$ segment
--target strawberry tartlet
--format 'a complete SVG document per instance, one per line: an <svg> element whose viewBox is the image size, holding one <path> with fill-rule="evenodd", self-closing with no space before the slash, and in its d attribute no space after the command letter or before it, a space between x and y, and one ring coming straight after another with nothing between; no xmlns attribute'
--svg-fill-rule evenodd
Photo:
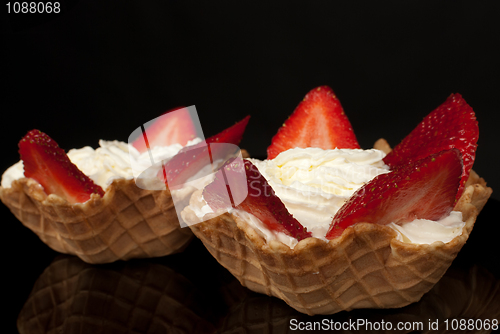
<svg viewBox="0 0 500 334"><path fill-rule="evenodd" d="M359 308L397 308L417 301L441 278L469 236L477 216L493 191L472 169L479 132L474 112L459 94L453 94L440 106L428 115L401 143L391 150L386 140L379 140L371 150L360 149L351 126L337 98L329 87L322 86L310 91L274 137L268 151L268 160L234 159L224 165L210 184L192 195L189 206L183 211L184 220L192 222L191 229L215 258L246 286L252 290L281 298L298 311L308 314L328 314ZM242 198L231 202L223 195L227 182L244 172L247 184L241 186L248 195L244 199L238 194L241 190L231 188L233 198Z"/></svg>
<svg viewBox="0 0 500 334"><path fill-rule="evenodd" d="M175 113L167 113L157 118L147 129L147 139L139 138L130 144L117 141L100 141L100 147L96 149L89 147L71 150L67 153L48 135L38 130L32 130L18 143L21 161L10 167L3 175L0 190L0 199L22 223L38 235L43 242L58 252L76 255L87 263L104 263L134 258L155 257L167 255L181 251L193 237L188 228L181 228L172 197L174 193L188 198L196 188L171 190L162 175L168 174L170 179L186 180L196 175L199 166L186 160L185 153L214 141L238 145L248 121L248 117L218 134L203 141L197 136L188 113L178 109ZM151 160L163 162L153 166Z"/></svg>

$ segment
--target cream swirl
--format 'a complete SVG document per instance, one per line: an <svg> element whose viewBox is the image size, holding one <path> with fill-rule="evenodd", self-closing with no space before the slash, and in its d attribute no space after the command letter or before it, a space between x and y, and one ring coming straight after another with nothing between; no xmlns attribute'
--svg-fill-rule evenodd
<svg viewBox="0 0 500 334"><path fill-rule="evenodd" d="M167 146L157 146L148 151L141 153L133 146L124 142L118 141L111 141L99 140L100 147L96 149L88 146L82 148L69 150L67 154L70 160L87 176L104 189L111 184L114 179L120 178L129 179L136 178L144 171L153 165L153 162L158 162L168 160L180 151L184 147L179 144L175 144ZM24 177L24 173L22 160L7 169L2 177L2 187L9 188L14 180ZM188 142L186 146L193 145L201 142L201 138L196 138ZM149 174L155 174L153 170Z"/></svg>
<svg viewBox="0 0 500 334"><path fill-rule="evenodd" d="M458 211L452 211L449 215L438 221L434 221L423 219L419 219L400 225L392 223L387 225L398 232L398 240L405 242L420 244L430 244L437 241L440 241L444 243L450 242L454 237L461 235L463 227L465 226L465 222L462 221L462 213Z"/></svg>
<svg viewBox="0 0 500 334"><path fill-rule="evenodd" d="M133 177L129 157L129 145L123 142L117 141L111 141L99 140L100 147L94 150L92 147L88 146L78 149L72 149L67 152L68 156L73 163L87 176L104 189L115 179L120 178L129 179Z"/></svg>
<svg viewBox="0 0 500 334"><path fill-rule="evenodd" d="M259 170L293 216L312 233L313 237L327 241L325 236L330 226L333 217L343 204L360 188L378 175L390 172L387 166L383 163L384 153L378 150L344 149L324 150L317 148L311 148L301 149L297 148L280 153L275 159L262 161L254 159L249 159ZM451 214L438 221L419 219L400 225L392 223L387 225L398 233L397 239L404 242L422 244L429 244L439 241L446 243L462 233L464 223L460 212L451 212ZM258 233L268 241L278 240L292 248L297 244L297 240L281 232L271 231L255 216L250 213L237 209L231 209L230 212L244 220ZM209 213L211 218L214 213L199 192L197 199L190 204L191 209L201 221Z"/></svg>
<svg viewBox="0 0 500 334"><path fill-rule="evenodd" d="M282 152L274 160L261 160L250 159L257 167L292 215L316 237L323 239L336 212L352 195L358 189L378 175L388 173L389 169L382 161L385 155L382 151L373 149L369 150L355 149L339 149L325 150L318 148L296 148Z"/></svg>
<svg viewBox="0 0 500 334"><path fill-rule="evenodd" d="M3 173L1 182L1 186L4 188L10 188L13 181L24 177L24 167L22 161L18 161L18 162L11 166Z"/></svg>

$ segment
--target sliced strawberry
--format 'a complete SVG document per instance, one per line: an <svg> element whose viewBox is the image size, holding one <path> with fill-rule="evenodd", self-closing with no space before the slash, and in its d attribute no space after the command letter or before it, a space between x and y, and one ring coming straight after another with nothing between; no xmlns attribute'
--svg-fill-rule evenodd
<svg viewBox="0 0 500 334"><path fill-rule="evenodd" d="M459 190L456 195L458 200L462 194L472 166L474 162L479 133L478 124L473 110L465 101L460 94L452 94L446 101L427 116L423 120L413 131L384 158L384 162L391 167L395 167L407 164L421 159L429 155L445 150L456 148L461 151L464 167Z"/></svg>
<svg viewBox="0 0 500 334"><path fill-rule="evenodd" d="M203 197L215 212L233 207L246 211L254 215L262 221L270 231L282 232L299 240L311 237L311 233L305 228L290 214L281 200L275 194L272 188L256 167L249 160L232 159L223 166L216 175L215 180L203 190ZM245 172L244 182L237 184L228 184L227 180L234 180L239 178L236 174ZM244 169L240 167L243 162ZM244 193L249 193L245 198ZM229 198L226 194L230 194Z"/></svg>
<svg viewBox="0 0 500 334"><path fill-rule="evenodd" d="M301 148L312 147L316 147L325 149L344 148L360 148L350 123L338 99L330 87L326 86L321 86L310 91L303 100L297 107L293 113L285 122L273 138L271 145L267 148L268 159L272 159L277 156L280 152L297 147Z"/></svg>
<svg viewBox="0 0 500 334"><path fill-rule="evenodd" d="M431 155L421 160L409 163L389 173L379 175L361 188L342 206L333 219L329 230L326 235L326 239L332 239L342 234L343 230L350 226L359 222L365 222L385 225L391 223L403 223L418 219L438 220L449 214L454 207L456 194L458 190L463 168L461 153L456 148Z"/></svg>
<svg viewBox="0 0 500 334"><path fill-rule="evenodd" d="M88 200L91 194L95 193L104 196L104 191L74 165L63 150L58 145L54 140L44 133L38 130L32 130L19 141L19 151L24 167L24 176L28 178L33 178L41 184L47 194L55 194L67 200L71 203L82 203Z"/></svg>
<svg viewBox="0 0 500 334"><path fill-rule="evenodd" d="M185 146L189 141L194 139L197 135L196 129L188 109L186 108L178 108L166 112L152 121L146 128L141 137L137 138L132 144L140 153L145 152L148 148L152 148L156 146L168 146L176 143Z"/></svg>
<svg viewBox="0 0 500 334"><path fill-rule="evenodd" d="M228 145L209 145L214 144L228 143L229 144L238 145L241 140L250 116L248 116L234 125L198 144L183 148L171 159L164 165L158 176L168 181L169 189L177 185L182 184L209 163L221 159L227 159L234 156L237 152L230 150L232 146Z"/></svg>
<svg viewBox="0 0 500 334"><path fill-rule="evenodd" d="M203 193L204 198L212 209L216 212L225 212L244 201L248 194L246 173L244 160L238 156L237 157L228 159L219 170L215 173L214 180L204 188Z"/></svg>

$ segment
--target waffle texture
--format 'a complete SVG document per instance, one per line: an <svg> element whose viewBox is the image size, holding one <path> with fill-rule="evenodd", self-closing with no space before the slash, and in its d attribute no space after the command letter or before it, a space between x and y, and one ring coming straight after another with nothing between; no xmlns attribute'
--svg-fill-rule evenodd
<svg viewBox="0 0 500 334"><path fill-rule="evenodd" d="M180 227L174 205L169 191L156 191L140 189L135 184L134 180L117 179L108 187L103 197L93 194L88 202L77 204L71 204L56 195L47 196L40 184L33 179L23 178L13 182L10 188L0 188L0 199L23 224L39 236L42 241L56 251L74 255L89 263L106 263L134 258L157 257L171 254L182 250L193 237L189 229Z"/></svg>
<svg viewBox="0 0 500 334"><path fill-rule="evenodd" d="M144 262L127 263L117 268L96 267L85 263L75 257L62 256L55 259L37 280L30 295L17 319L17 326L20 334L75 333L128 333L133 334L156 333L213 333L215 330L212 324L200 316L195 309L197 304L197 290L190 281L166 266Z"/></svg>
<svg viewBox="0 0 500 334"><path fill-rule="evenodd" d="M417 301L439 281L469 237L476 219L492 192L486 185L485 181L472 171L465 190L454 210L462 212L465 225L461 234L448 243L416 244L398 241L396 232L387 226L365 223L358 223L346 229L341 236L328 242L313 238L301 240L293 249L278 241L268 242L242 219L229 213L214 217L204 222L196 224L199 220L188 205L182 213L184 221L193 223L190 228L213 256L239 280L241 284L251 290L280 298L293 308L305 314L332 314L345 310L364 308L398 308ZM197 191L191 198L193 205L200 200L201 191Z"/></svg>

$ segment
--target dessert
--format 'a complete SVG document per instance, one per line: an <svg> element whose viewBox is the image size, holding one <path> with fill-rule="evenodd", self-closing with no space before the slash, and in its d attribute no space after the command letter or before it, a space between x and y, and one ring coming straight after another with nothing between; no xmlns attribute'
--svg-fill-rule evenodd
<svg viewBox="0 0 500 334"><path fill-rule="evenodd" d="M67 155L49 136L37 130L31 131L19 142L21 161L8 169L3 175L0 190L0 199L24 225L37 234L43 242L58 252L76 255L87 263L103 263L142 257L158 257L181 251L192 238L191 230L180 227L172 196L172 192L161 178L155 177L162 169L173 168L171 161L184 162L172 158L203 143L193 130L193 126L185 125L188 120L183 109L160 117L147 129L147 136L138 139L131 144L115 141L100 141L101 147L95 150L89 147L69 151ZM239 144L249 117L206 140ZM188 176L196 176L196 165L176 169ZM164 131L170 124L175 124L174 130L183 125L183 131ZM189 196L192 189L179 189L179 196ZM151 164L152 157L161 164ZM141 145L142 140L148 145Z"/></svg>
<svg viewBox="0 0 500 334"><path fill-rule="evenodd" d="M249 196L245 200L229 201L219 195L225 180L218 176L202 190L194 192L183 216L186 221L201 222L190 226L195 235L200 238L211 254L245 286L254 291L278 297L300 312L308 314L328 314L360 308L398 308L417 301L441 278L471 233L476 217L493 191L472 169L478 132L474 113L459 94L454 94L435 110L399 145L391 151L387 142L379 140L372 151L359 149L351 128L333 92L327 87L320 87L311 91L284 125L287 135L281 129L273 139L268 152L270 159L261 162L251 159L240 161L234 159L221 168L228 180L244 163ZM297 117L319 117L323 119L338 118L343 130L329 131L322 127L322 122L304 119L300 122L292 122ZM330 148L328 143L338 139L350 138L345 147ZM230 187L234 197L239 198L238 190ZM301 116L305 104L308 116ZM418 231L438 232L424 235Z"/></svg>

